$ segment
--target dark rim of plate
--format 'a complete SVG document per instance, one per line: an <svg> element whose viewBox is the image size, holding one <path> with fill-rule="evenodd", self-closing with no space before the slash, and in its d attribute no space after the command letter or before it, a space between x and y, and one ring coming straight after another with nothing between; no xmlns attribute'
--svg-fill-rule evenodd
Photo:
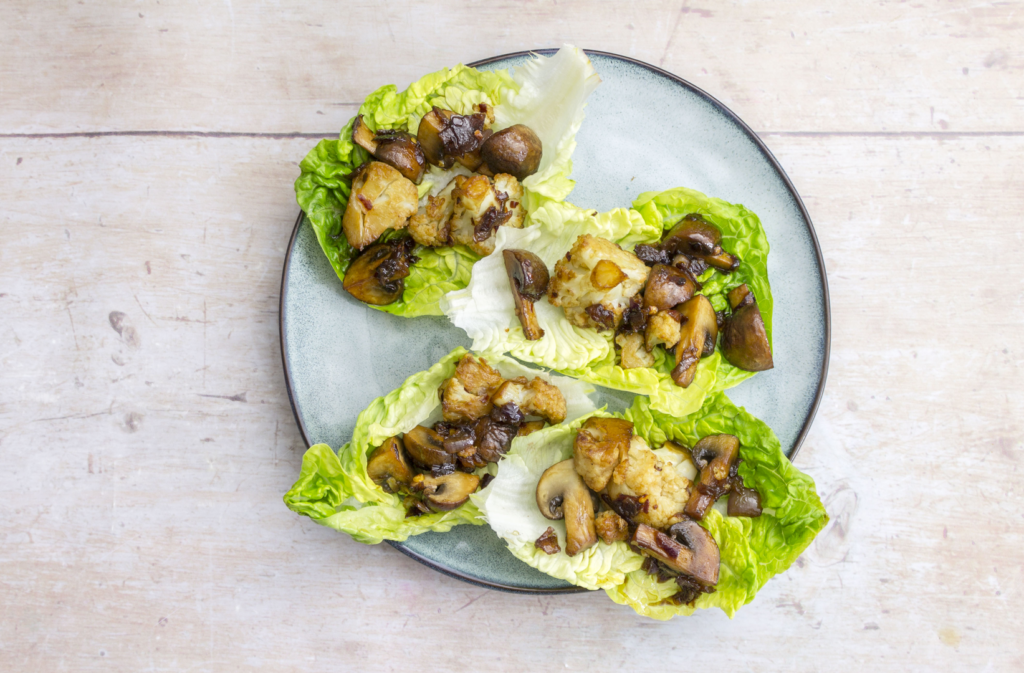
<svg viewBox="0 0 1024 673"><path fill-rule="evenodd" d="M831 326L830 300L824 260L820 245L808 211L794 185L779 162L758 135L741 119L721 102L700 88L680 77L651 64L622 55L596 50L584 49L585 53L623 61L639 66L670 80L702 97L741 129L768 159L798 206L809 233L816 255L823 296L825 325L823 363L816 392L809 413L789 455L790 460L794 460L812 424L824 393L830 358ZM293 249L304 215L300 210L287 247L282 276L279 304L279 328L282 364L288 394L293 413L307 448L311 445L307 432L296 405L286 351L286 336L284 328L284 311L290 263ZM501 585L451 570L396 542L388 541L391 546L419 562L447 576L490 589L514 593L537 594L559 594L583 592L587 590L576 586L555 589L536 589ZM478 67L513 58L525 57L533 54L552 55L558 51L554 47L535 50L514 52L495 56L466 64L470 67Z"/></svg>

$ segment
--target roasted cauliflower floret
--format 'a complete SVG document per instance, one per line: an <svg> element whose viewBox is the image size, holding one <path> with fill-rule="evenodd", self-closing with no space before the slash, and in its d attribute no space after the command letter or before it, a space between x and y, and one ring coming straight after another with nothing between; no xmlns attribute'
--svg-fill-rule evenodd
<svg viewBox="0 0 1024 673"><path fill-rule="evenodd" d="M441 388L442 412L445 421L453 422L474 421L490 413L492 409L491 395L501 385L503 380L500 374L488 365L485 360L477 358L471 354L467 354L460 361L456 368L455 375L445 381Z"/></svg>
<svg viewBox="0 0 1024 673"><path fill-rule="evenodd" d="M630 536L627 522L621 517L613 511L607 510L597 514L595 520L595 525L598 537L606 544L611 544L617 541L627 541Z"/></svg>
<svg viewBox="0 0 1024 673"><path fill-rule="evenodd" d="M566 404L563 394L557 387L538 377L528 380L524 377L517 377L502 384L492 397L491 401L494 406L501 406L512 402L527 415L540 416L549 423L554 424L560 423L566 419Z"/></svg>
<svg viewBox="0 0 1024 673"><path fill-rule="evenodd" d="M607 487L607 493L613 500L621 495L638 497L643 507L634 518L636 523L642 523L658 529L665 529L684 518L684 510L689 499L692 483L671 466L659 459L642 438L634 436L625 459L620 462L613 472Z"/></svg>
<svg viewBox="0 0 1024 673"><path fill-rule="evenodd" d="M549 303L562 307L569 321L576 326L596 328L600 330L617 328L631 299L642 290L650 270L638 257L607 240L589 235L580 235L565 258L557 261L549 289Z"/></svg>
<svg viewBox="0 0 1024 673"><path fill-rule="evenodd" d="M444 246L450 244L450 219L454 209L454 199L452 193L456 186L454 178L437 196L427 196L427 202L424 206L419 208L418 212L409 219L409 233L418 244L430 247Z"/></svg>
<svg viewBox="0 0 1024 673"><path fill-rule="evenodd" d="M644 339L642 335L638 333L629 333L616 336L615 341L621 348L620 364L624 369L644 367L652 367L655 362L653 355L644 348Z"/></svg>
<svg viewBox="0 0 1024 673"><path fill-rule="evenodd" d="M592 417L585 422L578 432L574 441L573 454L574 468L591 490L599 492L607 485L615 468L626 455L632 438L633 424L623 419Z"/></svg>
<svg viewBox="0 0 1024 673"><path fill-rule="evenodd" d="M493 181L485 175L459 176L455 178L456 187L452 192L454 199L454 208L450 221L450 234L452 242L465 245L481 256L489 255L494 249L494 235L498 227L503 225L521 228L523 223L522 188L513 176L498 174Z"/></svg>
<svg viewBox="0 0 1024 673"><path fill-rule="evenodd" d="M386 229L400 229L406 226L410 217L418 210L418 192L416 186L396 169L386 164L374 161L360 171L353 181L350 197L342 221L343 230L350 244L358 250L362 250L375 241Z"/></svg>
<svg viewBox="0 0 1024 673"><path fill-rule="evenodd" d="M679 314L673 311L661 311L649 317L645 334L647 351L653 350L656 345L663 345L667 350L673 347L680 341L680 319Z"/></svg>

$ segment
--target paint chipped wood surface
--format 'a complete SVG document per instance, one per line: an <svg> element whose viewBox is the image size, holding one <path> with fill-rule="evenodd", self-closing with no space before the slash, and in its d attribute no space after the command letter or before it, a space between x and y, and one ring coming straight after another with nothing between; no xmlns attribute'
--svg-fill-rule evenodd
<svg viewBox="0 0 1024 673"><path fill-rule="evenodd" d="M581 3L193 3L3 3L0 8L0 668L4 670L408 670L430 660L438 670L663 670L667 661L719 662L730 670L921 670L1019 670L1024 667L1022 578L1024 396L1022 390L1024 283L1024 3L821 3L789 1L736 5L633 2L597 8ZM804 196L824 249L832 298L832 359L827 392L797 464L815 478L833 521L792 570L773 581L731 622L716 611L668 623L647 622L598 594L526 597L485 590L440 575L385 546L364 546L289 512L279 500L297 473L303 447L291 413L280 364L277 317L280 270L296 210L291 184L301 158L317 137L333 135L369 90L460 61L565 42L640 58L688 78L730 106L763 136Z"/></svg>

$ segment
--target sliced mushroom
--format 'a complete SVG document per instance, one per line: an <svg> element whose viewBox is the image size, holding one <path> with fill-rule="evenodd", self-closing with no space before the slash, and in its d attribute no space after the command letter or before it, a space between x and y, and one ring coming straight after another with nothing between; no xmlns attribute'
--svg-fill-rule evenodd
<svg viewBox="0 0 1024 673"><path fill-rule="evenodd" d="M454 113L448 110L443 110L435 106L422 118L417 131L417 138L428 162L443 168L450 168L453 163L453 159L446 159L440 135L448 120Z"/></svg>
<svg viewBox="0 0 1024 673"><path fill-rule="evenodd" d="M377 150L374 155L378 160L395 168L407 179L416 184L420 183L426 168L426 161L424 153L418 142L410 134L400 133L377 138Z"/></svg>
<svg viewBox="0 0 1024 673"><path fill-rule="evenodd" d="M352 131L352 141L367 151L371 156L376 154L377 149L377 144L375 138L374 133L363 120L363 115L358 115L355 120Z"/></svg>
<svg viewBox="0 0 1024 673"><path fill-rule="evenodd" d="M480 154L481 146L491 133L484 128L487 122L487 114L482 112L469 115L458 115L451 111L435 107L422 118L417 131L417 139L422 148L428 162L443 168L450 168L457 159L472 171L478 168L482 161Z"/></svg>
<svg viewBox="0 0 1024 673"><path fill-rule="evenodd" d="M494 134L484 142L481 148L481 155L488 168L495 173L508 173L522 180L538 171L543 149L541 140L528 126L516 124Z"/></svg>
<svg viewBox="0 0 1024 673"><path fill-rule="evenodd" d="M663 249L674 254L680 253L699 258L714 267L727 272L735 270L739 264L739 260L731 254L724 252L720 245L722 235L719 229L699 214L692 213L685 216L665 237L662 242Z"/></svg>
<svg viewBox="0 0 1024 673"><path fill-rule="evenodd" d="M350 265L343 280L343 288L360 301L373 305L387 305L399 299L404 291L404 278L410 274L409 265L418 260L410 253L414 242L407 237L399 240L373 245L357 257Z"/></svg>
<svg viewBox="0 0 1024 673"><path fill-rule="evenodd" d="M693 382L699 360L713 351L718 334L717 318L710 302L704 295L696 295L679 307L679 312L683 320L680 332L680 338L675 351L676 364L671 374L675 383L681 387L686 388Z"/></svg>
<svg viewBox="0 0 1024 673"><path fill-rule="evenodd" d="M406 461L402 446L397 437L391 437L369 455L367 459L367 473L371 480L389 493L396 493L409 485L414 477L413 471Z"/></svg>
<svg viewBox="0 0 1024 673"><path fill-rule="evenodd" d="M696 291L696 283L688 273L667 265L657 264L652 269L644 291L644 306L659 311L672 309L691 298Z"/></svg>
<svg viewBox="0 0 1024 673"><path fill-rule="evenodd" d="M411 490L422 495L424 501L433 511L438 512L450 511L464 504L472 493L476 491L480 484L480 480L477 476L463 472L451 472L453 473L436 477L422 474L416 476L412 481Z"/></svg>
<svg viewBox="0 0 1024 673"><path fill-rule="evenodd" d="M456 458L445 449L443 438L435 431L427 427L420 425L405 433L403 443L405 448L413 462L426 469L441 465L454 465Z"/></svg>
<svg viewBox="0 0 1024 673"><path fill-rule="evenodd" d="M507 249L502 252L507 274L515 303L515 310L522 326L525 338L529 340L537 340L544 336L544 331L540 326L534 310L534 303L546 293L549 281L549 272L543 261L535 254L525 250Z"/></svg>
<svg viewBox="0 0 1024 673"><path fill-rule="evenodd" d="M602 491L607 485L615 469L628 452L633 433L633 423L622 419L591 417L583 425L578 432L574 441L573 460L576 470L590 488L597 492Z"/></svg>
<svg viewBox="0 0 1024 673"><path fill-rule="evenodd" d="M730 471L739 456L739 439L732 435L722 434L707 436L698 441L691 450L693 462L700 471L699 481L695 485L684 511L687 516L698 520L702 519L706 512L730 487Z"/></svg>
<svg viewBox="0 0 1024 673"><path fill-rule="evenodd" d="M554 520L565 519L567 534L566 554L571 557L588 548L597 542L595 523L594 505L590 492L580 476L574 470L572 458L551 466L542 475L537 485L536 498L540 511L546 518Z"/></svg>
<svg viewBox="0 0 1024 673"><path fill-rule="evenodd" d="M691 577L704 586L713 586L718 582L720 561L720 551L713 537L693 520L685 520L670 526L669 535L643 524L638 525L631 539L631 543L672 570Z"/></svg>
<svg viewBox="0 0 1024 673"><path fill-rule="evenodd" d="M475 427L476 436L475 441L476 453L487 462L497 462L508 450L513 439L518 435L518 425L501 423L495 421L488 417L478 420Z"/></svg>
<svg viewBox="0 0 1024 673"><path fill-rule="evenodd" d="M722 332L722 354L734 366L747 371L765 371L773 368L773 357L766 330L756 299L747 286L743 284L729 292L728 297L733 312L725 321Z"/></svg>
<svg viewBox="0 0 1024 673"><path fill-rule="evenodd" d="M748 488L743 485L742 479L737 478L732 481L731 491L729 496L727 512L729 516L748 517L756 517L760 516L762 512L761 499L760 493L754 488Z"/></svg>

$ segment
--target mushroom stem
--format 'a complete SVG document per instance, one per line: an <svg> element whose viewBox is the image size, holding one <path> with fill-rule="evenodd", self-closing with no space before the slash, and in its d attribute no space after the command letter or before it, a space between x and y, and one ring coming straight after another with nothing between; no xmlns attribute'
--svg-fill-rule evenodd
<svg viewBox="0 0 1024 673"><path fill-rule="evenodd" d="M551 466L542 475L537 485L536 496L538 507L543 516L551 520L565 519L567 533L566 553L571 557L588 548L597 542L593 501L588 488L574 469L572 458Z"/></svg>

